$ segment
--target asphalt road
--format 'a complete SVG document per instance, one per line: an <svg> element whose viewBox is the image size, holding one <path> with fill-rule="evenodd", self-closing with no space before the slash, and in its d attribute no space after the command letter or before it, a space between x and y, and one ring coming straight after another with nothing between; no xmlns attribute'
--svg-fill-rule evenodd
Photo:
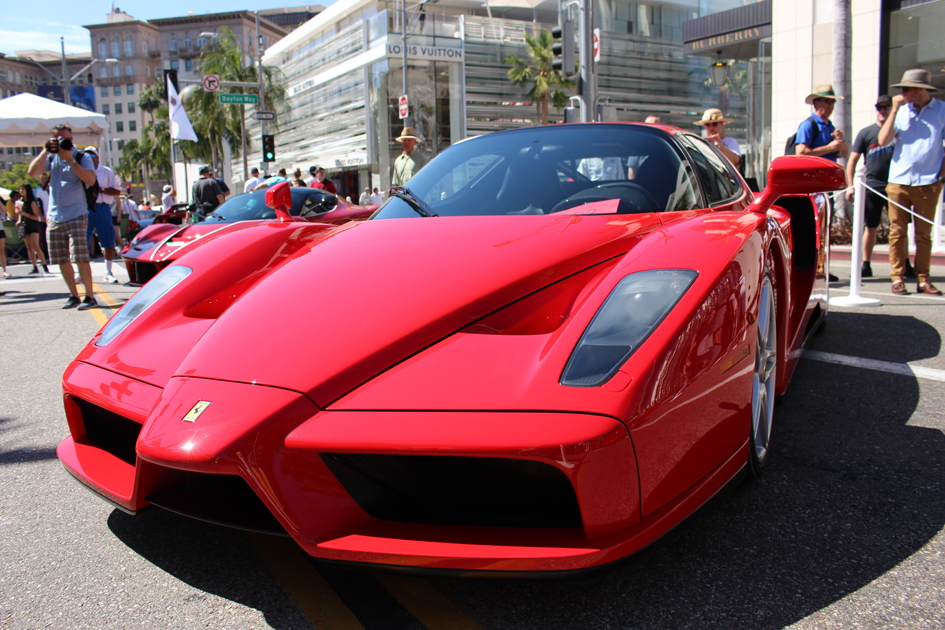
<svg viewBox="0 0 945 630"><path fill-rule="evenodd" d="M945 625L945 358L942 351L945 299L891 296L884 277L865 281L863 294L883 299L878 308L833 309L826 328L808 347L822 354L801 360L789 390L776 410L773 456L763 477L719 497L647 551L598 575L561 581L520 581L413 578L336 570L310 562L288 540L250 535L151 510L132 517L116 510L72 480L55 457L56 444L67 434L59 383L65 367L113 311L60 311L67 294L61 278L26 279L27 265L13 265L14 280L0 280L0 420L0 628L270 628L589 629L593 628L652 629L942 629ZM119 285L101 285L111 304L126 301L135 290ZM945 287L945 268L936 268L934 280ZM837 262L833 270L844 279L850 270ZM874 261L874 271L881 277L889 268Z"/></svg>

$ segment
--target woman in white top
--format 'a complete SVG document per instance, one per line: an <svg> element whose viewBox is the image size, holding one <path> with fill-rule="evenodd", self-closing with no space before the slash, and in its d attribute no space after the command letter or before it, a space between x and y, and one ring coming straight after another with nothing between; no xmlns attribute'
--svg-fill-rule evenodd
<svg viewBox="0 0 945 630"><path fill-rule="evenodd" d="M720 151L737 170L739 166L741 158L738 142L725 136L725 125L734 120L726 118L718 108L710 108L705 111L701 120L695 122L696 125L705 127L704 138L719 149Z"/></svg>

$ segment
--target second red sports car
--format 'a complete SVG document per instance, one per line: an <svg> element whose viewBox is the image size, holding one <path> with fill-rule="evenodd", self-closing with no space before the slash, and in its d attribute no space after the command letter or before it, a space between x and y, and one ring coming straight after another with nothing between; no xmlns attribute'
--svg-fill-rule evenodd
<svg viewBox="0 0 945 630"><path fill-rule="evenodd" d="M131 285L141 285L147 282L161 270L183 255L213 239L233 231L245 229L261 221L275 220L276 212L265 205L266 191L260 190L235 196L225 202L198 223L182 226L180 218L174 223L157 221L137 234L125 247L121 253L126 265ZM377 205L361 206L349 204L343 199L325 191L294 186L290 189L292 200L291 215L301 220L335 225L368 218L376 209ZM182 208L176 215L185 214Z"/></svg>

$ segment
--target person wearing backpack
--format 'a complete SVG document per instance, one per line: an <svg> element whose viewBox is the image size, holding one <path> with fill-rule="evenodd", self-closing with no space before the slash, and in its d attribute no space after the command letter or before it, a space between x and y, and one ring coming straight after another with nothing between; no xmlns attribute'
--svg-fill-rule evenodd
<svg viewBox="0 0 945 630"><path fill-rule="evenodd" d="M113 223L111 208L115 198L120 194L121 181L113 171L100 163L97 147L86 147L86 151L92 156L96 174L99 191L93 208L89 212L89 222L87 230L87 241L90 252L92 251L92 238L93 230L98 236L99 243L105 259L106 270L104 281L108 283L118 283L117 279L113 274L113 262L116 246L116 229Z"/></svg>
<svg viewBox="0 0 945 630"><path fill-rule="evenodd" d="M805 103L813 106L814 110L810 117L801 123L795 137L796 147L796 155L804 155L820 157L836 162L841 157L846 158L849 152L848 147L844 139L843 131L835 128L829 119L838 98L835 93L832 85L820 85L815 88L813 93L806 97Z"/></svg>
<svg viewBox="0 0 945 630"><path fill-rule="evenodd" d="M71 295L61 308L85 310L99 306L94 296L91 266L86 241L89 207L87 188L97 194L97 184L94 164L90 155L77 149L73 144L71 128L63 124L53 126L54 136L47 141L42 152L31 161L28 174L36 179L44 172L50 173L50 204L46 214L50 264L58 265ZM79 300L73 262L77 268L86 293L84 299Z"/></svg>

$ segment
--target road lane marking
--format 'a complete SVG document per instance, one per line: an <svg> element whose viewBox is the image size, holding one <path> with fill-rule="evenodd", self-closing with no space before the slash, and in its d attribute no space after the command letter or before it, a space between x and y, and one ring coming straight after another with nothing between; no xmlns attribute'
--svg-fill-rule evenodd
<svg viewBox="0 0 945 630"><path fill-rule="evenodd" d="M945 382L945 370L911 365L904 363L896 363L855 357L811 350L805 350L802 356L808 359L859 368L942 382Z"/></svg>
<svg viewBox="0 0 945 630"><path fill-rule="evenodd" d="M459 609L426 579L415 577L385 574L375 574L375 576L388 591L393 595L422 623L430 630L480 630L479 626Z"/></svg>
<svg viewBox="0 0 945 630"><path fill-rule="evenodd" d="M273 571L314 628L321 630L365 630L362 625L328 584L319 572L312 566L307 557L290 539L259 534L250 534L249 536L256 550Z"/></svg>

